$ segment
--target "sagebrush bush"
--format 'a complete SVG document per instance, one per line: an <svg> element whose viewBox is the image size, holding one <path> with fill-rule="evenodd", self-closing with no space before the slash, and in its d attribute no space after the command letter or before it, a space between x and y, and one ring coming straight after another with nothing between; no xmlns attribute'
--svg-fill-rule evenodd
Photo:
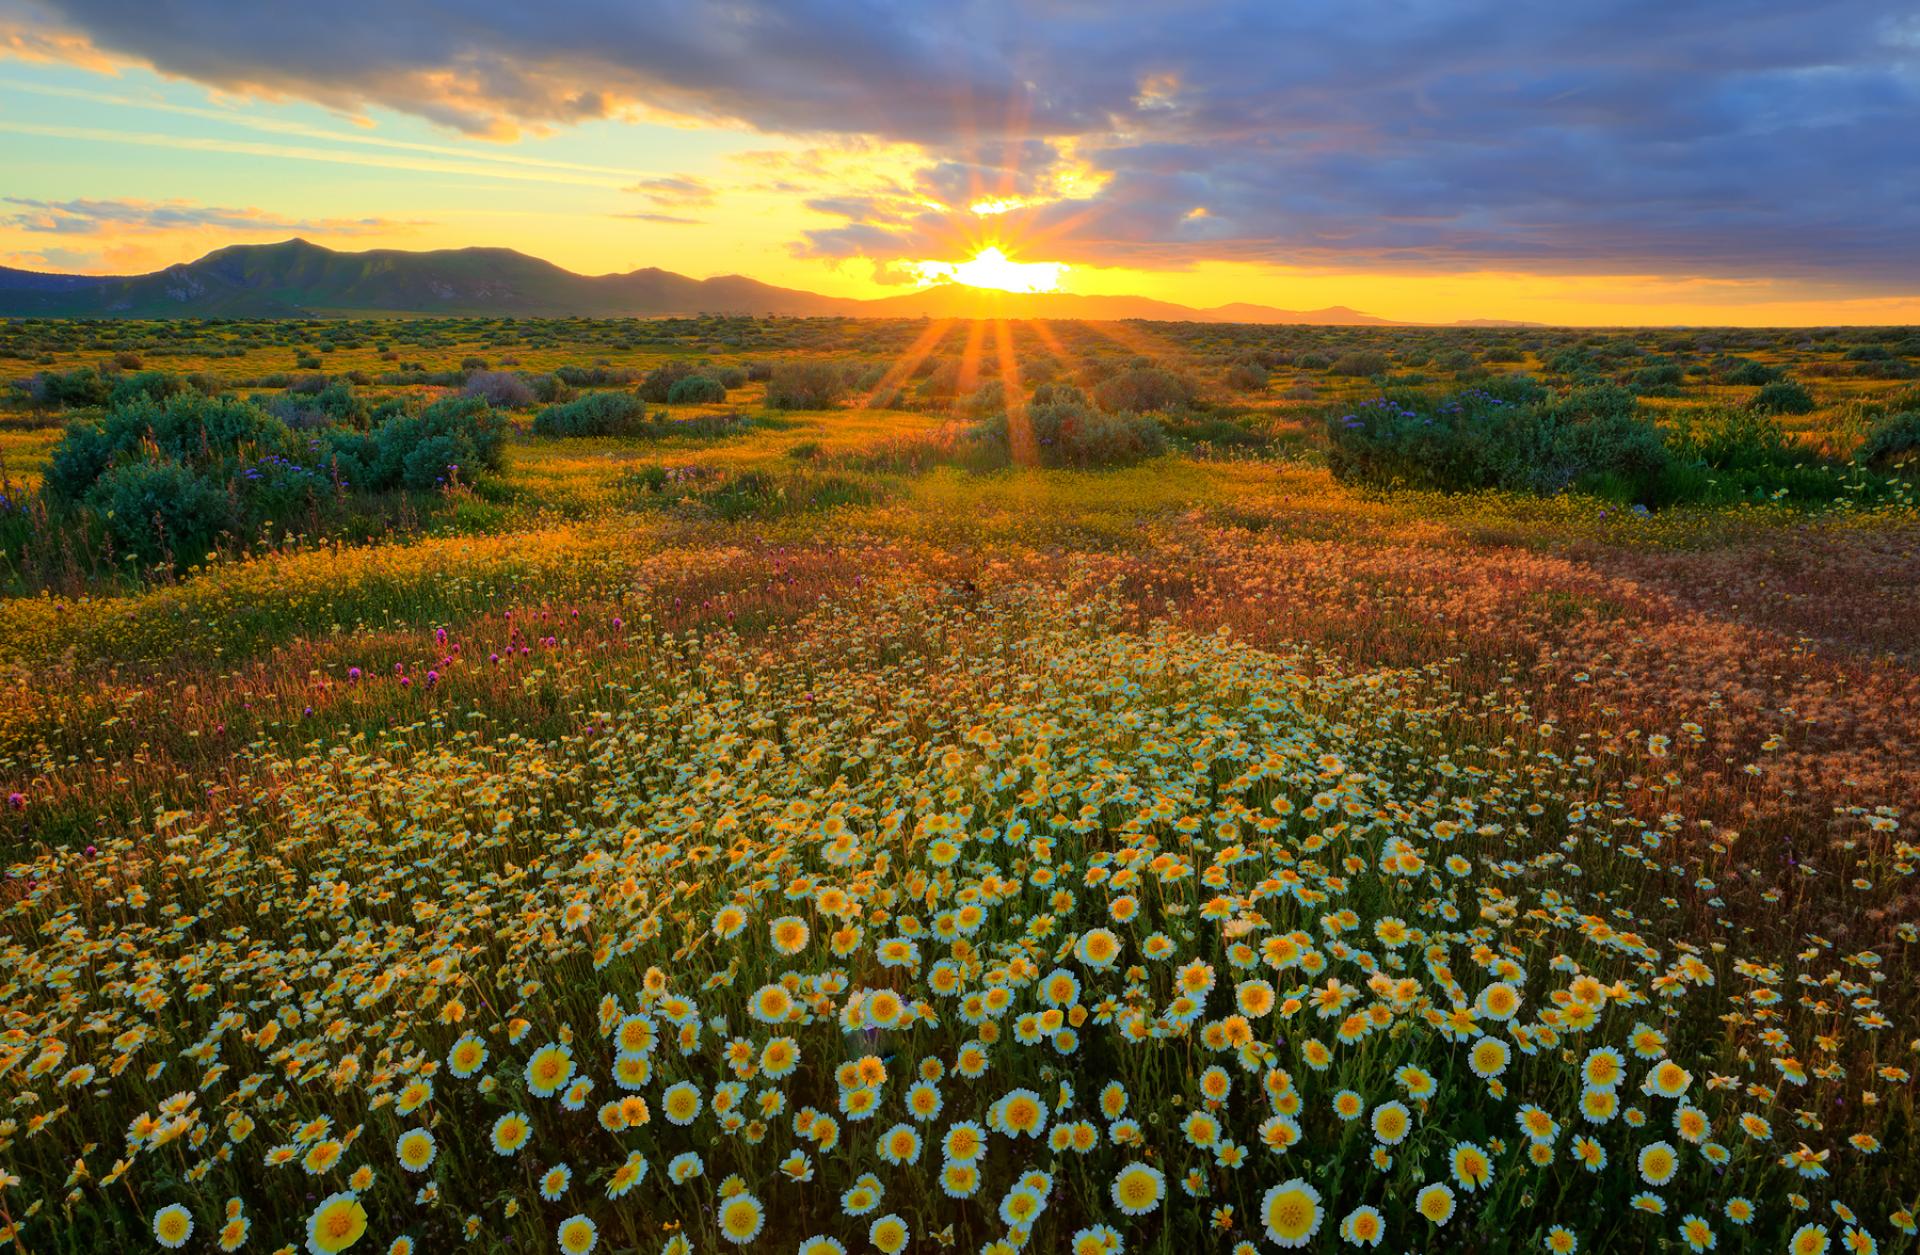
<svg viewBox="0 0 1920 1255"><path fill-rule="evenodd" d="M43 372L30 379L28 391L33 404L45 409L88 408L102 406L108 402L112 385L110 379L94 368L83 367L64 372Z"/></svg>
<svg viewBox="0 0 1920 1255"><path fill-rule="evenodd" d="M1783 373L1777 368L1746 358L1733 358L1726 362L1720 373L1720 381L1730 385L1749 386L1763 386L1783 378Z"/></svg>
<svg viewBox="0 0 1920 1255"><path fill-rule="evenodd" d="M477 371L468 376L463 395L481 398L494 407L512 409L531 406L538 400L533 386L519 374L509 371Z"/></svg>
<svg viewBox="0 0 1920 1255"><path fill-rule="evenodd" d="M1269 378L1268 370L1256 363L1250 362L1239 362L1229 367L1225 375L1225 382L1227 386L1239 391L1262 391L1268 386Z"/></svg>
<svg viewBox="0 0 1920 1255"><path fill-rule="evenodd" d="M588 393L571 400L548 406L536 416L531 429L537 435L564 437L620 435L646 420L648 406L637 396L628 392L604 391Z"/></svg>
<svg viewBox="0 0 1920 1255"><path fill-rule="evenodd" d="M134 461L113 468L94 484L88 500L110 535L118 551L150 564L165 561L185 566L210 551L235 522L228 497L215 484L175 461Z"/></svg>
<svg viewBox="0 0 1920 1255"><path fill-rule="evenodd" d="M1544 495L1580 488L1647 502L1658 500L1671 459L1657 427L1639 414L1632 393L1604 384L1555 395L1529 379L1517 376L1436 399L1417 393L1390 393L1328 418L1329 461L1336 478L1378 484L1397 484L1448 491L1495 488Z"/></svg>
<svg viewBox="0 0 1920 1255"><path fill-rule="evenodd" d="M504 420L482 398L449 398L415 410L391 400L369 415L365 430L325 424L298 431L254 401L184 392L157 401L142 391L98 418L71 422L51 452L43 480L43 494L55 509L50 525L99 526L120 552L152 562L170 559L183 567L199 560L224 533L245 537L333 509L349 495L438 488L500 469L505 432ZM303 399L281 396L275 405L305 405ZM312 398L317 404L336 389L334 384Z"/></svg>
<svg viewBox="0 0 1920 1255"><path fill-rule="evenodd" d="M674 359L652 369L643 378L637 391L640 400L657 404L669 402L674 385L696 374L694 366L688 362Z"/></svg>
<svg viewBox="0 0 1920 1255"><path fill-rule="evenodd" d="M766 403L770 408L786 410L814 410L832 408L844 395L847 388L846 373L839 363L827 360L784 361L774 367L768 381Z"/></svg>
<svg viewBox="0 0 1920 1255"><path fill-rule="evenodd" d="M1033 460L1046 467L1100 468L1128 465L1164 453L1167 444L1164 429L1153 416L1135 413L1112 413L1081 402L1071 400L1034 404L1015 414L997 413L976 426L972 439L993 464Z"/></svg>
<svg viewBox="0 0 1920 1255"><path fill-rule="evenodd" d="M1166 412L1188 406L1193 398L1193 387L1182 377L1159 367L1136 366L1102 380L1091 390L1092 401L1102 410L1112 414L1126 413L1135 414Z"/></svg>
<svg viewBox="0 0 1920 1255"><path fill-rule="evenodd" d="M666 400L674 404L702 404L722 402L726 399L727 390L721 382L711 377L702 375L690 375L674 382L669 389Z"/></svg>
<svg viewBox="0 0 1920 1255"><path fill-rule="evenodd" d="M1329 374L1360 377L1369 377L1384 374L1391 365L1385 354L1371 350L1353 350L1344 353L1333 360L1326 368ZM1461 368L1470 368L1477 363L1471 360Z"/></svg>
<svg viewBox="0 0 1920 1255"><path fill-rule="evenodd" d="M286 454L294 449L293 435L283 422L249 401L178 393L161 403L141 394L97 420L83 420L70 424L50 455L45 481L49 492L68 500L79 499L116 461L139 460L178 462L215 475L244 455Z"/></svg>
<svg viewBox="0 0 1920 1255"><path fill-rule="evenodd" d="M1805 387L1791 380L1779 379L1764 385L1755 396L1751 403L1755 409L1768 413L1806 414L1816 407L1815 399Z"/></svg>
<svg viewBox="0 0 1920 1255"><path fill-rule="evenodd" d="M1907 410L1883 416L1870 429L1854 456L1858 463L1883 472L1909 472L1920 465L1920 410Z"/></svg>

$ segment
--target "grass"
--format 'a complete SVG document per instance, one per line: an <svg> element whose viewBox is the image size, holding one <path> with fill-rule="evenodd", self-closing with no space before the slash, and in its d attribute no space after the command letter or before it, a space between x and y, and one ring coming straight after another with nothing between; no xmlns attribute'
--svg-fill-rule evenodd
<svg viewBox="0 0 1920 1255"><path fill-rule="evenodd" d="M722 439L510 439L500 477L446 496L375 541L299 537L192 569L0 598L0 839L8 851L0 958L0 1231L28 1251L147 1247L185 1208L193 1246L304 1247L312 1221L338 1219L356 1251L529 1248L730 1249L727 1226L761 1227L747 1249L916 1248L1168 1251L1371 1232L1398 1249L1538 1250L1564 1228L1584 1250L1762 1248L1869 1233L1882 1250L1911 1249L1916 1192L1913 807L1920 803L1920 523L1911 504L1690 506L1641 514L1589 497L1361 490L1329 476L1282 368L1235 420L1291 437L1234 454L1194 448L1114 471L897 469L877 452L951 423L944 410L760 413L752 385L726 402L756 420ZM489 348L485 328L401 323L430 370ZM1149 328L1158 354L1210 387L1214 329ZM774 322L725 332L802 341L740 353L846 353L845 331ZM0 425L16 483L57 431ZM545 369L602 355L587 342L512 351ZM1059 327L1069 353L1102 345L1099 331ZM254 352L203 366L257 374Z"/></svg>

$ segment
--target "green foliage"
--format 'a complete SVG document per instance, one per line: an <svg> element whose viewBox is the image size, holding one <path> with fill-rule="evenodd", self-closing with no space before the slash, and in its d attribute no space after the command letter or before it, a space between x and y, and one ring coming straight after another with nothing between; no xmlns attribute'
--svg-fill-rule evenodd
<svg viewBox="0 0 1920 1255"><path fill-rule="evenodd" d="M370 491L384 491L399 487L422 489L444 486L458 477L473 478L483 471L497 471L501 466L506 430L505 421L483 399L462 397L436 401L417 414L401 413L389 417L371 432L375 456L369 464L372 480L358 486Z"/></svg>
<svg viewBox="0 0 1920 1255"><path fill-rule="evenodd" d="M1638 413L1633 395L1606 384L1553 394L1532 380L1517 376L1436 399L1417 393L1391 393L1327 418L1330 466L1341 480L1453 491L1494 488L1540 495L1578 489L1650 504L1660 503L1671 458L1657 428Z"/></svg>
<svg viewBox="0 0 1920 1255"><path fill-rule="evenodd" d="M830 408L837 404L847 390L846 374L839 363L827 360L807 360L803 361L783 361L774 367L767 384L766 403L770 408L786 410L817 410Z"/></svg>
<svg viewBox="0 0 1920 1255"><path fill-rule="evenodd" d="M1264 367L1255 362L1239 362L1229 367L1225 375L1225 382L1227 386L1238 391L1264 391L1268 385L1270 375Z"/></svg>
<svg viewBox="0 0 1920 1255"><path fill-rule="evenodd" d="M1033 404L1015 419L1003 413L985 420L974 429L973 440L993 463L1024 462L1030 458L1047 467L1097 468L1129 465L1160 454L1166 449L1166 435L1160 423L1152 415L1108 412L1076 400Z"/></svg>
<svg viewBox="0 0 1920 1255"><path fill-rule="evenodd" d="M1110 414L1166 412L1189 405L1193 398L1193 387L1183 378L1167 370L1150 366L1136 366L1101 381L1092 391L1092 400L1100 409Z"/></svg>
<svg viewBox="0 0 1920 1255"><path fill-rule="evenodd" d="M674 404L704 404L722 402L726 399L727 389L719 380L704 375L689 375L674 382L668 390L667 401Z"/></svg>
<svg viewBox="0 0 1920 1255"><path fill-rule="evenodd" d="M46 527L100 527L119 554L183 566L198 561L223 535L246 536L335 510L349 495L440 488L500 468L506 424L481 398L448 398L415 411L391 401L370 417L366 431L327 423L299 432L255 402L179 391L158 401L144 390L133 390L101 418L72 422L49 455L43 493L52 507ZM361 407L341 385L333 406L365 416ZM330 389L322 389L315 399L325 406Z"/></svg>
<svg viewBox="0 0 1920 1255"><path fill-rule="evenodd" d="M535 435L569 437L620 435L646 420L647 406L633 393L607 391L588 393L573 400L549 406L536 416L532 428Z"/></svg>
<svg viewBox="0 0 1920 1255"><path fill-rule="evenodd" d="M111 390L110 380L99 371L89 366L64 372L45 372L34 376L29 385L29 393L33 403L40 408L59 409L99 407L107 403Z"/></svg>
<svg viewBox="0 0 1920 1255"><path fill-rule="evenodd" d="M690 498L719 517L731 521L789 516L851 505L870 504L880 497L875 484L845 474L796 471L781 475L755 470L729 476L711 487L692 494Z"/></svg>
<svg viewBox="0 0 1920 1255"><path fill-rule="evenodd" d="M675 360L663 364L649 371L642 380L637 391L640 401L658 404L670 402L673 388L682 381L695 375L695 369L691 363Z"/></svg>
<svg viewBox="0 0 1920 1255"><path fill-rule="evenodd" d="M1732 385L1747 386L1761 386L1772 383L1784 377L1779 369L1751 359L1733 358L1726 362L1720 374L1721 382Z"/></svg>
<svg viewBox="0 0 1920 1255"><path fill-rule="evenodd" d="M114 382L109 392L107 404L111 407L121 407L141 398L159 401L188 390L187 380L159 371L144 371L136 374L122 376Z"/></svg>
<svg viewBox="0 0 1920 1255"><path fill-rule="evenodd" d="M220 535L231 528L233 517L228 497L211 481L177 462L134 461L114 468L97 481L89 495L89 502L105 526L119 552L149 563L168 561L179 567L191 564L214 547Z"/></svg>
<svg viewBox="0 0 1920 1255"><path fill-rule="evenodd" d="M1372 350L1352 350L1338 356L1327 367L1327 372L1334 375L1368 377L1384 374L1390 368L1390 362L1384 353Z"/></svg>
<svg viewBox="0 0 1920 1255"><path fill-rule="evenodd" d="M87 493L112 463L129 460L168 461L189 465L205 475L230 471L241 457L289 453L294 439L285 424L252 403L231 398L213 398L178 393L161 403L137 393L130 401L109 411L102 419L72 422L50 455L46 484L52 495L71 501Z"/></svg>
<svg viewBox="0 0 1920 1255"><path fill-rule="evenodd" d="M1791 380L1779 379L1764 385L1755 396L1751 403L1755 409L1768 413L1806 414L1816 408L1816 401L1805 387Z"/></svg>
<svg viewBox="0 0 1920 1255"><path fill-rule="evenodd" d="M1883 472L1911 473L1920 463L1920 410L1905 410L1883 416L1870 429L1854 456L1858 463Z"/></svg>

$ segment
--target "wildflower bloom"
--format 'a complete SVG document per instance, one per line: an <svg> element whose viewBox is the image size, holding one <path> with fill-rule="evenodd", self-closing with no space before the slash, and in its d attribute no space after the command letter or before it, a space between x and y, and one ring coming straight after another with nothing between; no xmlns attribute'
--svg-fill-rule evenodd
<svg viewBox="0 0 1920 1255"><path fill-rule="evenodd" d="M1423 1187L1416 1195L1415 1206L1420 1215L1436 1226L1444 1226L1451 1218L1455 1209L1454 1194L1444 1183L1433 1183Z"/></svg>
<svg viewBox="0 0 1920 1255"><path fill-rule="evenodd" d="M496 1119L491 1132L491 1141L495 1153L502 1156L510 1156L516 1153L526 1144L531 1131L526 1115L517 1112L504 1115Z"/></svg>
<svg viewBox="0 0 1920 1255"><path fill-rule="evenodd" d="M400 1135L395 1144L396 1156L402 1168L411 1173L424 1172L434 1161L437 1149L433 1135L425 1129L412 1129Z"/></svg>
<svg viewBox="0 0 1920 1255"><path fill-rule="evenodd" d="M183 1247L193 1232L194 1224L191 1214L182 1205L172 1204L159 1209L153 1217L152 1226L156 1241L162 1246L171 1249Z"/></svg>
<svg viewBox="0 0 1920 1255"><path fill-rule="evenodd" d="M1122 1168L1113 1180L1110 1190L1112 1201L1125 1215L1136 1216L1150 1213L1158 1207L1165 1193L1165 1179L1161 1171L1144 1164L1135 1163Z"/></svg>
<svg viewBox="0 0 1920 1255"><path fill-rule="evenodd" d="M1307 1244L1320 1227L1322 1216L1319 1192L1297 1176L1272 1187L1263 1195L1262 1216L1266 1234L1275 1244L1284 1248L1300 1247Z"/></svg>
<svg viewBox="0 0 1920 1255"><path fill-rule="evenodd" d="M721 1236L735 1245L746 1245L758 1237L765 1223L765 1211L758 1199L750 1193L743 1192L723 1201L719 1216Z"/></svg>
<svg viewBox="0 0 1920 1255"><path fill-rule="evenodd" d="M586 1255L593 1250L597 1242L597 1227L586 1215L576 1214L561 1221L556 1230L557 1245L564 1255Z"/></svg>
<svg viewBox="0 0 1920 1255"><path fill-rule="evenodd" d="M368 1222L367 1213L354 1192L348 1191L333 1194L322 1200L309 1217L307 1228L307 1247L311 1255L335 1255L356 1243L366 1230Z"/></svg>

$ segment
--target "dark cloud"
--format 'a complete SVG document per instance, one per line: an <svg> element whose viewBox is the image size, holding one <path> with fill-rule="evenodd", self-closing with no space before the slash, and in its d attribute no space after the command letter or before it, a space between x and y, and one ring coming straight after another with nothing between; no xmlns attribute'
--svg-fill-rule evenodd
<svg viewBox="0 0 1920 1255"><path fill-rule="evenodd" d="M345 108L384 104L477 134L592 117L633 106L743 122L766 131L917 142L928 154L911 192L944 204L1046 193L1068 165L1105 181L1096 194L1004 215L1002 233L1032 240L1034 255L1091 263L1179 266L1215 257L1336 267L1525 268L1830 278L1912 285L1920 276L1920 22L1909 0L1595 0L1591 3L1515 4L1499 0L1236 0L1169 5L1156 0L965 0L929 7L878 0L552 1L463 0L456 18L439 0L342 0L324 5L233 5L230 0L41 0L54 19L109 50L218 87L286 92ZM803 252L891 257L953 239L954 228L877 198L832 209L845 224L804 233Z"/></svg>

